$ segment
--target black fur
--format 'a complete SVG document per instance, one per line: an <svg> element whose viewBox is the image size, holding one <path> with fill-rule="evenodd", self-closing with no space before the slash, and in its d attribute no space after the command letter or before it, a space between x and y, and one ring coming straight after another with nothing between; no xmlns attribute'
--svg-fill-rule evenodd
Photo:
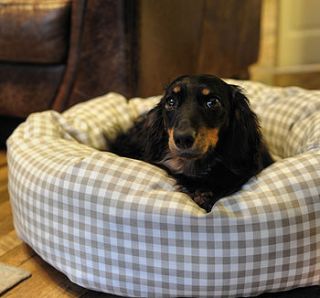
<svg viewBox="0 0 320 298"><path fill-rule="evenodd" d="M182 191L188 194L203 208L209 211L217 200L222 197L237 192L247 180L258 173L273 162L271 157L263 141L256 116L249 106L248 100L238 87L226 83L215 76L207 75L183 76L173 81L166 89L165 94L158 105L147 114L139 118L135 125L125 134L119 135L111 145L111 151L119 155L145 161L165 168L171 175L175 177ZM171 140L168 139L171 131Z"/></svg>

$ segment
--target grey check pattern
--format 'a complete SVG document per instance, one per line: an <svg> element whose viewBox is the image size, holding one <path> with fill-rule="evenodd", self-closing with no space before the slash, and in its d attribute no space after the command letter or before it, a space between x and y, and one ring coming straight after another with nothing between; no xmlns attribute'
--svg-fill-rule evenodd
<svg viewBox="0 0 320 298"><path fill-rule="evenodd" d="M156 104L160 98L127 100L118 94L112 93L85 103L80 104L61 114L51 111L33 114L13 133L8 142L9 188L16 231L43 259L64 273L74 282L87 288L119 295L139 297L236 297L256 295L268 291L280 291L302 286L320 284L320 92L303 90L298 88L281 88L269 87L259 83L231 81L241 86L248 96L261 121L262 129L272 152L279 160L256 177L252 178L237 194L221 199L208 214L195 204L188 196L177 191L174 180L159 168L139 161L119 157L103 150L108 149L108 142L120 132L128 129L136 117Z"/></svg>

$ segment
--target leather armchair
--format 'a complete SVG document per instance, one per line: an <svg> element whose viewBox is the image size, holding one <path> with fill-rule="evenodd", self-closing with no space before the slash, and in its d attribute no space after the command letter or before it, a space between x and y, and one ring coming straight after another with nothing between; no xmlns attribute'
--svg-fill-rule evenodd
<svg viewBox="0 0 320 298"><path fill-rule="evenodd" d="M34 0L0 0L0 140L2 144L15 126L31 113L49 109L54 109L60 111L76 103L102 94L110 90L117 91L127 95L132 94L128 80L128 73L126 69L128 65L124 16L125 0L52 0L48 1Z"/></svg>
<svg viewBox="0 0 320 298"><path fill-rule="evenodd" d="M106 0L102 1L68 0L53 0L49 1L31 0L0 0L0 114L20 117L24 117L33 112L53 108L57 110L62 110L78 100L74 100L77 93L85 92L90 97L99 95L108 89L127 93L125 68L122 73L118 70L125 64L125 45L122 20L123 1ZM89 90L85 88L81 89L81 85L90 86Z"/></svg>
<svg viewBox="0 0 320 298"><path fill-rule="evenodd" d="M248 67L257 60L258 50L261 0L255 0L196 0L52 0L48 1L36 0L0 0L0 141L4 141L13 128L31 113L49 109L61 111L75 104L111 91L119 92L128 97L137 96L147 96L162 93L162 87L177 75L189 73L212 73L226 77L248 78Z"/></svg>

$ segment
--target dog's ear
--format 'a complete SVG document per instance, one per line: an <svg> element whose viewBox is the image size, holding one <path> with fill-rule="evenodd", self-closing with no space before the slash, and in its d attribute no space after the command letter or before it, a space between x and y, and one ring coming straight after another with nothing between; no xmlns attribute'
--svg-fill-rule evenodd
<svg viewBox="0 0 320 298"><path fill-rule="evenodd" d="M146 135L144 142L144 148L145 154L148 160L152 161L157 160L162 158L162 155L165 150L165 147L168 141L167 139L168 137L166 132L165 127L163 116L163 111L161 101L157 106L148 112L143 122L143 130Z"/></svg>
<svg viewBox="0 0 320 298"><path fill-rule="evenodd" d="M163 137L164 133L162 111L160 103L146 114L139 117L136 122L127 132L119 134L116 139L109 143L109 147L110 151L121 156L148 161L151 162L160 159L159 155L164 152L163 145L164 144Z"/></svg>
<svg viewBox="0 0 320 298"><path fill-rule="evenodd" d="M225 154L229 155L224 159L231 163L229 165L235 172L239 171L241 172L257 168L259 163L259 152L261 145L261 134L256 114L251 109L247 98L238 86L230 85L230 110L228 127L225 132L226 136L225 142L227 142L224 147ZM227 147L230 150L225 150Z"/></svg>

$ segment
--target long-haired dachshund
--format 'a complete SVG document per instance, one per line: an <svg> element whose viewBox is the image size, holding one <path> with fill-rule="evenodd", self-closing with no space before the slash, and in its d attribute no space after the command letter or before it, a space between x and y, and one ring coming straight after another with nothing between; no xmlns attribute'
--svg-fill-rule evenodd
<svg viewBox="0 0 320 298"><path fill-rule="evenodd" d="M158 105L143 116L139 118L135 125L126 133L118 136L111 145L111 151L119 155L145 161L163 167L175 178L182 191L190 195L196 203L209 212L215 202L220 198L238 191L245 182L273 162L266 146L263 141L256 116L249 106L248 100L237 86L228 84L217 77L210 75L196 75L194 76L183 76L176 79L166 88L165 93Z"/></svg>

